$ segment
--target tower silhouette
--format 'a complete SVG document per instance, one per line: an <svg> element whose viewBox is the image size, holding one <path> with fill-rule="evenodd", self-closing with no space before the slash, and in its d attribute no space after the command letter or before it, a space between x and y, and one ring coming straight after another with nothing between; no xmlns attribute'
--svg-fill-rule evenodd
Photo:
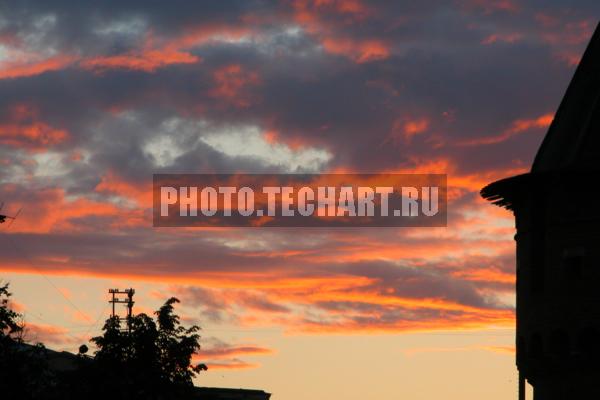
<svg viewBox="0 0 600 400"><path fill-rule="evenodd" d="M519 399L525 399L524 383L526 379L533 386L535 400L600 399L600 249L600 210L595 201L600 175L600 40L600 24L592 37L537 154L530 173L497 181L481 189L482 196L497 205L512 210L516 219L517 269L517 315L516 360L519 373Z"/></svg>

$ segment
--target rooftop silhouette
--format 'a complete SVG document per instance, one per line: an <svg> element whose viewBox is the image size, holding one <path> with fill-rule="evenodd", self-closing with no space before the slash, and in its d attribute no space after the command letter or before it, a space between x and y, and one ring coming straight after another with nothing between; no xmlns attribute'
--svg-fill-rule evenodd
<svg viewBox="0 0 600 400"><path fill-rule="evenodd" d="M525 381L534 387L535 400L562 400L581 398L600 398L600 366L597 362L600 346L600 270L596 267L600 260L600 254L597 250L600 239L600 209L591 201L596 195L598 164L600 156L600 28L598 26L576 71L536 157L530 173L495 182L482 189L481 195L495 204L513 210L516 219L517 267L516 275L517 313L516 359L519 372L519 399L525 400Z"/></svg>

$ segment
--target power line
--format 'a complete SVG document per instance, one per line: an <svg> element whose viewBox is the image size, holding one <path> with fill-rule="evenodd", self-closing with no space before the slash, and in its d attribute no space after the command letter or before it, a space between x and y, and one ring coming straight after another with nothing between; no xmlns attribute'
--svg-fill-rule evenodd
<svg viewBox="0 0 600 400"><path fill-rule="evenodd" d="M107 303L99 314L94 324L88 327L88 328L84 336L88 336L92 329L96 329L102 317L108 308L110 303Z"/></svg>
<svg viewBox="0 0 600 400"><path fill-rule="evenodd" d="M32 313L30 314L26 314L25 312L24 317L29 316L31 316L38 320L47 324L51 326L57 326L51 322L46 320L40 316L37 315ZM70 333L76 331L69 329L65 329L64 335L65 334L69 336L76 341L81 341L81 338L75 336ZM27 329L27 325L25 325L25 329Z"/></svg>
<svg viewBox="0 0 600 400"><path fill-rule="evenodd" d="M4 237L8 238L16 250L21 253L26 262L34 269L62 296L67 303L85 319L91 323L93 323L89 316L79 309L76 304L69 299L54 283L43 273L41 269L36 266L31 259L23 249L14 241L10 235L4 233Z"/></svg>

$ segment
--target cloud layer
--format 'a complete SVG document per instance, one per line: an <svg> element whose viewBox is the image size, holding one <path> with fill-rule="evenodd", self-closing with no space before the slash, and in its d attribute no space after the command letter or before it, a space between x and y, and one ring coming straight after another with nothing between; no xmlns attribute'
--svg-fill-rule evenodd
<svg viewBox="0 0 600 400"><path fill-rule="evenodd" d="M576 10L553 1L497 1L409 2L305 0L297 1L168 2L100 2L85 6L63 2L7 2L1 8L0 33L0 194L10 213L23 206L23 213L8 233L0 230L0 269L7 271L43 271L48 274L83 274L91 276L128 276L140 280L168 282L173 292L198 310L200 318L249 326L278 326L295 333L394 332L510 325L513 319L512 297L514 270L511 216L482 202L476 192L489 181L527 170L593 28L600 9L597 2L580 1ZM153 172L409 172L448 173L450 189L448 229L251 230L237 229L151 229L151 181ZM212 348L208 353L222 369L247 366L236 356L269 352L259 347ZM55 335L61 332L38 325L39 334Z"/></svg>

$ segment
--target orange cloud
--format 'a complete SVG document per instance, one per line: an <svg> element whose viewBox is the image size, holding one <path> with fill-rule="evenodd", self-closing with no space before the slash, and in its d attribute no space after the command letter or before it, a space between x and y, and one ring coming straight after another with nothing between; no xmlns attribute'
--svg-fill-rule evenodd
<svg viewBox="0 0 600 400"><path fill-rule="evenodd" d="M60 70L72 65L77 59L77 57L66 55L57 55L59 56L50 57L45 59L39 60L32 59L32 60L17 61L0 66L0 79L9 79L33 76L41 74L46 72Z"/></svg>
<svg viewBox="0 0 600 400"><path fill-rule="evenodd" d="M25 148L31 150L41 150L61 143L65 141L69 138L69 134L66 130L55 128L44 122L38 119L38 113L36 109L30 106L24 104L20 104L13 107L8 117L8 121L0 124L0 144L20 148Z"/></svg>
<svg viewBox="0 0 600 400"><path fill-rule="evenodd" d="M41 59L38 54L19 47L23 45L16 39L4 40L3 42L8 44L8 55L16 61L0 64L0 79L6 79L26 77L37 75L50 71L60 70L72 66L94 71L99 73L112 69L125 69L152 72L167 66L177 64L191 64L201 62L202 58L191 53L187 49L200 46L211 41L228 40L236 40L249 32L246 28L213 25L209 26L196 27L185 30L182 34L173 38L162 40L155 38L151 32L146 33L145 37L139 49L132 49L121 54L107 55L95 55L87 56L81 55L63 54Z"/></svg>
<svg viewBox="0 0 600 400"><path fill-rule="evenodd" d="M507 354L514 355L515 351L514 347L510 346L493 346L473 345L475 346L457 347L422 347L407 349L403 351L406 356L413 356L420 353L429 353L452 352L480 351L482 350L488 351L500 354Z"/></svg>
<svg viewBox="0 0 600 400"><path fill-rule="evenodd" d="M346 56L358 63L365 63L373 61L384 60L390 56L390 52L388 46L380 40L375 39L369 40L357 40L338 38L325 38L322 42L323 48L328 52L333 54Z"/></svg>
<svg viewBox="0 0 600 400"><path fill-rule="evenodd" d="M83 343L88 339L82 338L84 337L79 338L69 335L69 331L65 328L59 326L40 323L27 322L25 326L25 339L30 342L57 345L61 345L77 343Z"/></svg>
<svg viewBox="0 0 600 400"><path fill-rule="evenodd" d="M255 72L245 70L240 64L231 64L217 69L213 74L215 87L209 92L211 96L242 108L250 106L251 102L251 95L245 90L250 86L257 85L260 81L258 74Z"/></svg>
<svg viewBox="0 0 600 400"><path fill-rule="evenodd" d="M493 325L511 325L514 321L513 310L488 308L477 303L469 303L435 294L411 295L395 292L396 288L375 277L336 272L341 266L356 262L389 260L416 269L433 268L428 262L453 260L446 268L444 275L482 290L505 291L515 277L489 258L481 261L481 267L462 265L475 255L505 255L513 250L509 226L493 226L483 229L494 220L507 220L507 215L495 214L496 208L487 206L483 201L460 206L473 217L459 219L447 229L400 232L391 231L382 236L375 232L358 236L335 232L321 236L318 244L298 246L265 239L260 246L235 244L250 239L237 230L210 231L215 240L222 239L225 244L215 252L209 251L201 258L179 267L177 259L155 259L151 248L162 242L165 249L181 240L197 235L201 230L162 230L148 243L136 243L125 250L116 247L110 253L94 254L100 247L84 257L49 252L39 257L31 255L36 266L50 274L67 274L103 277L127 276L132 281L148 281L163 284L196 285L213 289L209 295L225 308L227 313L239 313L240 326L262 326L280 324L295 333L330 333L415 331L454 328L472 329ZM26 221L31 231L35 222L47 231L56 230L72 233L78 230L96 228L74 223L73 218L105 216L110 219L123 220L124 211L111 203L103 204L84 199L69 203L63 197L64 193L48 191L42 193L45 200L39 210L41 216ZM450 159L413 159L413 165L386 172L450 172L449 183L464 193L472 193L496 175L509 175L508 170L481 172L474 174L459 173L457 165ZM95 189L96 193L116 195L132 200L139 206L151 207L151 186L127 181L114 172L109 172ZM17 260L7 260L0 265L3 270L28 271L33 267ZM315 310L319 318L312 320L302 310ZM213 264L222 258L229 260L225 268ZM479 214L481 205L489 214ZM238 354L229 350L231 358Z"/></svg>
<svg viewBox="0 0 600 400"><path fill-rule="evenodd" d="M173 64L192 64L200 61L199 57L186 52L170 49L160 49L158 50L150 50L134 51L126 54L111 56L101 56L88 59L81 63L83 68L98 71L104 71L108 69L126 69L153 72L158 69Z"/></svg>
<svg viewBox="0 0 600 400"><path fill-rule="evenodd" d="M0 124L0 143L7 146L34 148L44 148L58 144L66 140L69 137L67 131L60 129L56 129L43 122L33 122L29 124Z"/></svg>
<svg viewBox="0 0 600 400"><path fill-rule="evenodd" d="M337 22L343 26L361 22L376 12L364 2L355 0L344 1L338 0L303 0L291 2L294 10L294 18L303 28L317 37L326 52L347 57L358 63L365 63L387 59L390 55L390 48L383 40L376 38L363 38L359 39L339 35L339 31L332 23L328 16L340 17L342 21Z"/></svg>
<svg viewBox="0 0 600 400"><path fill-rule="evenodd" d="M448 200L451 201L461 197L466 193L478 192L479 190L490 182L509 176L517 175L526 172L529 166L521 165L514 165L501 169L485 171L478 171L471 173L461 172L456 161L447 157L430 158L415 157L408 158L408 161L401 166L395 168L391 168L381 171L383 173L408 174L447 174L448 180ZM498 215L509 215L501 211ZM482 200L481 205L486 204Z"/></svg>
<svg viewBox="0 0 600 400"><path fill-rule="evenodd" d="M509 33L505 34L492 34L483 39L481 43L485 45L490 45L499 42L510 43L514 43L522 39L522 35L519 33Z"/></svg>
<svg viewBox="0 0 600 400"><path fill-rule="evenodd" d="M538 13L535 17L537 22L541 25L542 30L539 35L543 41L552 47L555 58L564 62L571 67L578 65L581 57L581 51L579 48L582 44L587 42L592 35L597 22L596 20L587 18L582 20L564 23L561 16L556 16L548 14Z"/></svg>
<svg viewBox="0 0 600 400"><path fill-rule="evenodd" d="M229 360L231 361L211 362L204 362L207 366L209 371L214 370L221 370L242 369L251 369L260 367L260 364L253 363L249 363L241 360ZM200 359L199 362L203 362Z"/></svg>
<svg viewBox="0 0 600 400"><path fill-rule="evenodd" d="M147 72L153 72L160 68L174 64L192 64L201 61L199 57L181 49L192 46L191 45L196 43L186 36L182 38L177 38L165 41L164 43L156 41L151 34L148 34L140 49L134 49L126 53L108 56L101 56L93 57L83 60L80 64L83 68L93 70L98 72L102 72L108 69L124 69L137 70Z"/></svg>
<svg viewBox="0 0 600 400"><path fill-rule="evenodd" d="M393 123L390 133L383 142L383 144L390 142L396 143L402 141L409 144L414 136L424 133L429 128L430 122L427 118L408 119L406 118L397 118Z"/></svg>
<svg viewBox="0 0 600 400"><path fill-rule="evenodd" d="M364 15L368 13L368 9L364 3L360 1L356 0L313 0L312 2L315 7L319 9L328 8L336 12L341 14Z"/></svg>
<svg viewBox="0 0 600 400"><path fill-rule="evenodd" d="M245 355L260 355L271 354L273 351L267 348L255 346L239 346L227 347L217 347L209 349L208 350L204 349L199 352L199 357L209 359L217 359L226 358L234 356Z"/></svg>
<svg viewBox="0 0 600 400"><path fill-rule="evenodd" d="M231 346L217 340L217 345L208 349L202 348L198 353L193 356L193 363L203 363L208 366L208 370L233 369L246 369L259 367L261 365L254 363L249 363L238 358L238 356L251 355L249 356L264 355L268 355L274 353L271 349L255 346Z"/></svg>
<svg viewBox="0 0 600 400"><path fill-rule="evenodd" d="M551 17L542 17L542 23L550 24L548 30L542 32L541 35L542 39L548 44L561 46L565 45L574 46L587 42L591 36L596 25L596 21L592 19L585 19L568 23L561 25L561 29L557 29L552 23Z"/></svg>
<svg viewBox="0 0 600 400"><path fill-rule="evenodd" d="M476 315L464 315L459 318L455 317L450 314L445 314L439 319L422 320L401 319L391 322L383 321L381 316L376 315L355 319L343 319L327 323L309 320L299 324L290 325L288 332L298 334L327 334L354 333L373 334L403 332L432 332L442 330L479 330L486 329L491 326L500 327L513 327L515 322L513 312L505 312L493 312Z"/></svg>
<svg viewBox="0 0 600 400"><path fill-rule="evenodd" d="M406 137L409 138L415 135L423 132L427 129L429 125L428 121L424 119L419 119L421 120L409 121L404 124L404 132Z"/></svg>
<svg viewBox="0 0 600 400"><path fill-rule="evenodd" d="M215 32L211 29L202 30L192 29L177 37L165 40L158 40L151 32L147 33L144 41L140 49L134 49L122 54L92 57L84 60L80 63L83 68L101 72L110 69L125 69L142 71L147 72L153 72L160 68L175 64L192 64L200 62L201 58L192 54L185 50L206 42Z"/></svg>
<svg viewBox="0 0 600 400"><path fill-rule="evenodd" d="M493 326L508 326L514 322L513 310L482 308L439 297L417 296L410 297L395 293L393 288L385 282L362 276L350 276L338 275L301 278L285 277L285 273L234 273L230 271L214 272L201 271L178 274L171 270L154 275L149 265L144 265L136 275L130 272L136 269L129 261L127 280L152 281L163 284L167 282L213 288L207 295L228 313L232 310L230 302L231 294L241 300L234 309L242 313L245 298L229 288L243 288L268 295L276 305L294 306L295 312L278 313L266 308L251 307L252 313L243 313L236 323L240 326L262 326L279 324L292 332L382 332L469 328L479 328ZM61 274L115 277L120 276L119 267L113 268L108 257L102 260L102 269L95 269L87 259L83 265L68 263L61 265L40 259L34 260L37 265L52 274ZM221 358L244 354L267 354L268 350L252 346L239 346L225 349L215 348L210 350L204 358ZM176 293L186 305L207 304L204 296L195 300L184 293ZM312 310L311 315L321 309L322 317L317 321L306 320L299 311L306 307ZM13 261L3 265L1 269L26 271L30 267L18 265ZM326 304L341 304L339 309L322 306ZM390 319L389 314L397 316Z"/></svg>
<svg viewBox="0 0 600 400"><path fill-rule="evenodd" d="M523 132L533 129L541 129L548 128L553 121L554 115L549 113L533 119L522 119L514 121L511 126L500 134L495 136L477 138L461 142L457 145L464 146L471 146L495 144L503 142Z"/></svg>
<svg viewBox="0 0 600 400"><path fill-rule="evenodd" d="M147 208L152 207L152 187L150 182L146 185L142 185L139 183L133 183L126 180L113 171L109 171L101 178L101 182L95 187L95 192L114 195L122 197L135 203L138 207Z"/></svg>
<svg viewBox="0 0 600 400"><path fill-rule="evenodd" d="M315 31L317 27L320 23L320 19L328 15L336 15L346 18L347 23L358 22L363 20L374 12L364 2L357 0L296 0L290 3L294 9L294 17L296 21L308 27L311 31Z"/></svg>
<svg viewBox="0 0 600 400"><path fill-rule="evenodd" d="M493 267L485 269L480 269L457 271L452 274L459 278L463 278L467 280L476 281L482 281L504 283L510 284L514 284L516 278L514 274L510 274Z"/></svg>
<svg viewBox="0 0 600 400"><path fill-rule="evenodd" d="M112 204L95 201L84 198L80 198L68 201L63 188L47 188L36 191L34 195L25 195L21 186L13 184L0 185L0 191L8 198L12 198L14 203L19 205L23 210L11 228L11 232L45 233L61 231L73 232L85 228L72 222L73 219L92 216L118 216L120 211L118 207Z"/></svg>
<svg viewBox="0 0 600 400"><path fill-rule="evenodd" d="M516 350L514 346L483 346L482 348L489 351L500 354L512 355L513 357L516 352Z"/></svg>

